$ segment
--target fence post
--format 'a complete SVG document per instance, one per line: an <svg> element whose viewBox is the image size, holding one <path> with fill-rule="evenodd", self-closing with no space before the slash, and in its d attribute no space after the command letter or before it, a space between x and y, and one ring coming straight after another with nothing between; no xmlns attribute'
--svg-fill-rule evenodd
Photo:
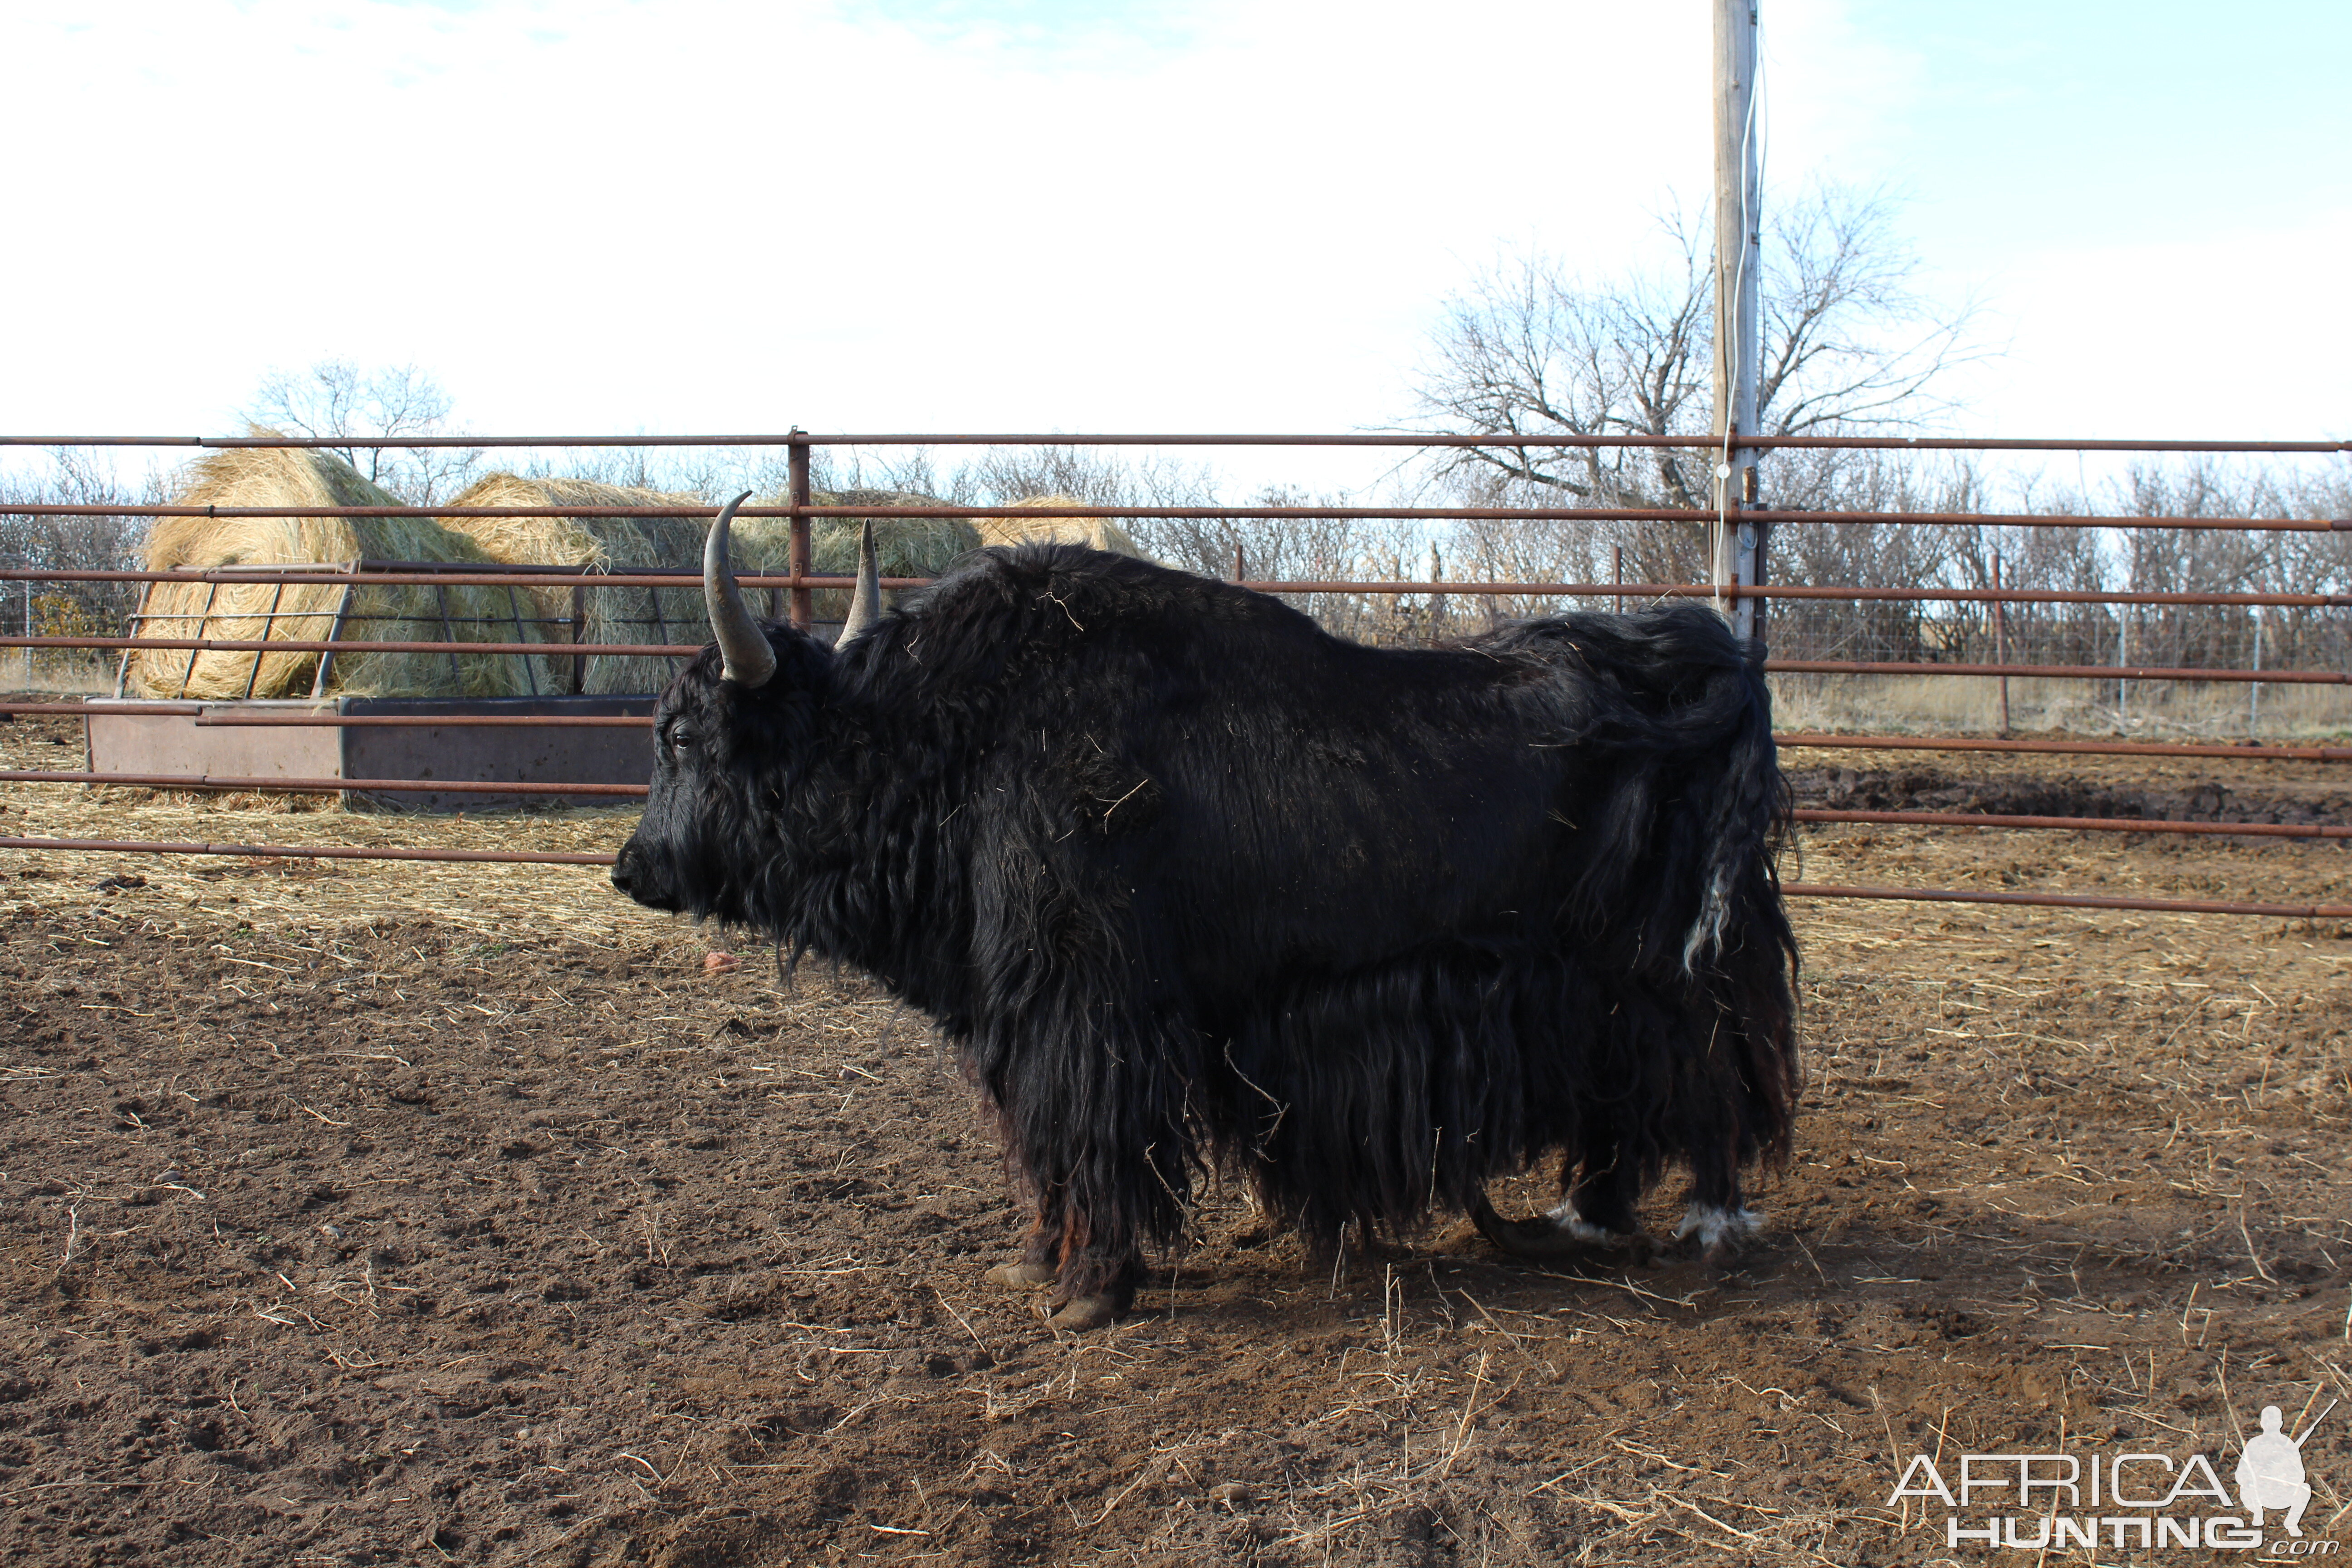
<svg viewBox="0 0 2352 1568"><path fill-rule="evenodd" d="M1765 542L1762 525L1739 519L1738 512L1758 500L1757 451L1734 446L1735 437L1757 434L1760 346L1760 181L1754 112L1757 51L1757 0L1717 0L1714 17L1716 171L1715 336L1714 367L1715 433L1719 438L1715 486L1717 517L1709 527L1711 580L1717 590L1716 605L1742 637L1761 635L1765 601L1725 594L1727 587L1762 584Z"/></svg>
<svg viewBox="0 0 2352 1568"><path fill-rule="evenodd" d="M2118 728L2127 726L2128 678L2121 673L2129 667L2128 648L2129 612L2133 606L2126 603L2117 605L2118 623Z"/></svg>
<svg viewBox="0 0 2352 1568"><path fill-rule="evenodd" d="M571 590L571 642L576 646L584 641L583 631L587 590L584 583L575 582ZM571 658L571 683L572 694L579 695L584 691L584 669L586 656L575 653Z"/></svg>
<svg viewBox="0 0 2352 1568"><path fill-rule="evenodd" d="M1996 645L1996 662L2005 667L2010 663L2005 621L2006 599L1996 597L1993 607ZM2000 679L2000 736L2008 739L2011 731L2010 679L2005 670ZM2000 552L1995 551L1992 557L1992 574L1993 586L1997 595L2004 591L2002 560Z"/></svg>
<svg viewBox="0 0 2352 1568"><path fill-rule="evenodd" d="M789 501L793 510L790 521L789 568L795 584L790 594L792 626L803 631L808 630L813 619L813 592L803 582L812 571L811 521L804 510L811 502L810 446L804 439L793 439L788 446ZM791 432L795 438L804 434L796 425Z"/></svg>
<svg viewBox="0 0 2352 1568"><path fill-rule="evenodd" d="M2263 668L2263 607L2256 605L2253 608L2252 670L2259 673ZM2259 703L2263 683L2255 679L2250 682L2250 712L2249 737L2259 734Z"/></svg>

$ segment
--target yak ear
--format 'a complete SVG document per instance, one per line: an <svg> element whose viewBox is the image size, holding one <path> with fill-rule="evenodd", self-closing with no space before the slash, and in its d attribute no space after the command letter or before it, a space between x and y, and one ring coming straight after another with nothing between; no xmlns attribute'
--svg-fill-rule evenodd
<svg viewBox="0 0 2352 1568"><path fill-rule="evenodd" d="M772 679L777 665L773 650L745 605L732 574L730 560L730 529L735 511L752 492L747 490L727 504L715 520L705 544L704 578L707 614L722 657L723 677L752 689Z"/></svg>
<svg viewBox="0 0 2352 1568"><path fill-rule="evenodd" d="M842 631L836 640L835 648L841 648L878 624L880 617L880 596L877 559L871 518L863 520L855 590Z"/></svg>

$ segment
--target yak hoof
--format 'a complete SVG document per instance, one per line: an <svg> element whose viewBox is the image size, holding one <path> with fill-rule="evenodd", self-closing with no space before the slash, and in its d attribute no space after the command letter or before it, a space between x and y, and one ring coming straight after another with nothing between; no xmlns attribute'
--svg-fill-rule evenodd
<svg viewBox="0 0 2352 1568"><path fill-rule="evenodd" d="M1551 1215L1523 1221L1505 1220L1481 1194L1472 1206L1470 1215L1475 1227L1489 1242L1511 1256L1534 1261L1589 1258L1602 1251L1626 1251L1638 1262L1646 1262L1653 1247L1648 1237L1637 1232L1621 1234L1606 1231L1580 1220L1565 1221Z"/></svg>
<svg viewBox="0 0 2352 1568"><path fill-rule="evenodd" d="M1108 1325L1118 1315L1114 1299L1108 1295L1075 1296L1047 1319L1048 1326L1058 1331L1084 1332Z"/></svg>
<svg viewBox="0 0 2352 1568"><path fill-rule="evenodd" d="M1052 1265L1023 1261L1000 1265L987 1270L984 1278L988 1283L1010 1289L1034 1289L1053 1285L1058 1278L1058 1270Z"/></svg>
<svg viewBox="0 0 2352 1568"><path fill-rule="evenodd" d="M1698 1255L1710 1268L1727 1267L1740 1256L1744 1242L1760 1228L1762 1215L1746 1207L1732 1209L1691 1203L1674 1234L1677 1241L1694 1243Z"/></svg>

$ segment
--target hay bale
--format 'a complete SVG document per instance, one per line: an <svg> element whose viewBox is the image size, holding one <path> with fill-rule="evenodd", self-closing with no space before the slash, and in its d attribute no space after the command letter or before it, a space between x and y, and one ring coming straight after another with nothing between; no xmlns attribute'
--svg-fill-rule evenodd
<svg viewBox="0 0 2352 1568"><path fill-rule="evenodd" d="M496 559L511 563L573 566L622 574L649 571L699 573L707 520L696 518L556 517L444 518L446 526L467 536ZM593 644L706 644L712 638L699 588L594 587L592 583L583 596L579 641ZM701 496L560 477L524 477L498 471L486 477L449 502L452 507L590 506L706 506ZM584 662L580 689L590 694L641 694L664 690L681 660L664 656L591 656ZM554 622L572 617L573 579L533 583L530 590L541 615Z"/></svg>
<svg viewBox="0 0 2352 1568"><path fill-rule="evenodd" d="M699 574L708 521L702 518L619 518L591 516L496 519L450 517L444 520L500 560L520 563L584 566L614 574L655 570ZM712 638L700 588L597 588L585 593L581 641L595 644L708 644ZM454 507L547 506L709 506L704 497L564 478L529 478L499 472L487 477L449 503ZM980 540L965 520L917 517L876 519L877 554L885 576L933 576ZM586 659L581 689L600 695L657 692L666 687L679 661L662 657L596 656ZM789 518L740 518L732 529L733 561L739 571L787 570L791 562ZM859 520L816 519L811 529L813 571L824 574L855 574ZM815 504L936 506L934 497L861 490L812 495ZM541 614L553 620L570 616L572 581L533 585ZM849 592L828 590L814 595L812 618L821 626L845 616ZM787 504L772 496L755 504ZM781 593L772 614L784 614ZM753 588L755 614L764 610Z"/></svg>
<svg viewBox="0 0 2352 1568"><path fill-rule="evenodd" d="M341 563L361 559L460 563L490 561L488 552L428 518L298 517L268 519L165 518L157 520L146 545L149 570ZM345 591L340 584L152 584L142 608L144 635L252 640L328 640ZM444 637L444 595L449 635L457 642L545 641L528 595L486 586L388 585L354 587L339 637L357 641L438 641ZM215 451L193 464L173 503L236 507L398 505L397 500L328 453L293 447ZM332 662L327 691L352 695L509 697L556 691L554 670L542 658L458 653L337 653ZM264 653L151 649L135 651L126 669L127 689L143 697L211 700L302 696L310 692L320 655L314 652Z"/></svg>
<svg viewBox="0 0 2352 1568"><path fill-rule="evenodd" d="M879 573L882 577L935 577L982 541L971 520L932 516L883 517L873 518ZM862 518L817 518L811 522L812 573L822 575L855 576ZM735 526L739 565L782 567L789 566L789 518L740 519ZM905 492L857 489L841 492L814 492L811 499L816 505L934 507L949 504L937 498ZM845 618L851 593L844 589L817 591L813 597L812 618L814 623L838 625ZM761 505L788 505L788 497L762 499ZM895 594L884 594L886 609L895 599Z"/></svg>
<svg viewBox="0 0 2352 1568"><path fill-rule="evenodd" d="M1064 516L1048 516L1031 519L994 516L975 520L982 542L989 545L1012 545L1032 542L1075 543L1146 560L1152 559L1119 524L1112 519ZM1084 504L1068 496L1049 495L1026 498L1011 503L1015 508L1066 507Z"/></svg>

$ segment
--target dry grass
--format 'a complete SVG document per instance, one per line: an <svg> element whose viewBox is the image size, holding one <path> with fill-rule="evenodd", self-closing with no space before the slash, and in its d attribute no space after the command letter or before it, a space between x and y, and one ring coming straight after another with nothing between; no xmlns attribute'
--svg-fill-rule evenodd
<svg viewBox="0 0 2352 1568"><path fill-rule="evenodd" d="M698 572L707 523L697 518L557 517L489 518L450 517L446 526L470 537L493 558L508 563L580 566L608 573L644 569ZM593 644L702 644L712 637L698 588L591 587L583 595L580 641ZM705 505L700 496L564 478L529 478L500 472L487 476L451 501L453 507ZM593 656L585 661L582 689L592 694L636 694L664 689L676 667L673 659L656 656ZM552 622L571 617L572 583L536 584L530 591L539 615ZM739 563L747 567L781 567L787 563L758 545L739 543Z"/></svg>
<svg viewBox="0 0 2352 1568"><path fill-rule="evenodd" d="M624 574L635 569L698 573L708 524L702 518L574 518L452 519L447 525L469 535L499 560L516 563L575 565ZM584 595L582 640L589 643L702 645L712 639L700 589L591 587ZM708 505L702 497L578 479L494 473L455 499L450 505L489 507L579 504L599 506ZM981 540L965 520L900 516L874 520L882 575L933 577ZM582 687L586 693L633 694L661 690L677 667L675 659L655 656L600 656L587 659ZM733 561L740 570L782 571L790 565L790 519L742 518L733 525ZM812 567L819 574L854 574L856 563L858 520L817 519L811 527ZM814 494L815 504L940 504L935 498L874 491ZM534 591L541 615L553 621L570 617L572 583L542 584ZM827 589L814 595L813 620L839 623L847 610L848 593ZM783 595L777 592L765 608L773 619L783 616ZM769 497L758 504L784 505L783 498Z"/></svg>
<svg viewBox="0 0 2352 1568"><path fill-rule="evenodd" d="M343 563L362 559L487 563L490 557L473 542L427 519L304 516L280 519L163 518L150 533L145 565L154 571ZM244 640L324 640L332 636L341 585L164 583L152 585L142 609L146 635ZM173 499L173 504L247 507L397 505L397 500L328 453L288 448L219 450L197 461ZM502 588L419 585L356 588L341 637L362 641L435 641L443 638L445 605L449 635L458 642L542 641L528 597ZM371 695L506 697L555 690L553 669L544 659L458 654L347 653L334 658L328 690ZM142 650L130 662L128 689L146 697L212 699L300 695L310 689L320 656L311 652L262 653Z"/></svg>
<svg viewBox="0 0 2352 1568"><path fill-rule="evenodd" d="M1106 518L1055 516L1029 519L992 516L975 520L982 543L988 545L1008 545L1034 542L1080 544L1140 559L1151 558L1118 521ZM1082 504L1071 496L1045 495L1027 498L1011 504L1016 507L1066 507Z"/></svg>
<svg viewBox="0 0 2352 1568"><path fill-rule="evenodd" d="M2253 733L2274 739L2326 736L2352 731L2352 687L2268 685L2256 700L2245 683L2130 682L2119 696L2118 682L2012 678L2010 683L2011 728L2018 732L2063 731L2084 736L2121 733L2149 738L2232 738ZM1830 731L1849 733L1996 733L2001 722L1998 678L1789 675L1771 676L1776 726L1785 730Z"/></svg>
<svg viewBox="0 0 2352 1568"><path fill-rule="evenodd" d="M873 519L880 576L933 578L983 541L971 521L959 518L885 516ZM815 574L850 576L856 573L861 519L818 518L811 525L812 570ZM789 518L752 518L739 521L733 529L739 562L781 568L789 563ZM901 492L852 490L813 494L815 505L901 505L934 507L945 504L937 498ZM848 590L824 590L813 595L813 621L835 626L845 618L850 595ZM759 505L788 505L788 497L767 497ZM886 607L895 595L885 594Z"/></svg>

